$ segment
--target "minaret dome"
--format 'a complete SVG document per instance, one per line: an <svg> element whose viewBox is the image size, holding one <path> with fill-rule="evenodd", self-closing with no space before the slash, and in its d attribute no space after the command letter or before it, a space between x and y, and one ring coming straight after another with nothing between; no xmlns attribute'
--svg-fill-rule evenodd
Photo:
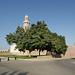
<svg viewBox="0 0 75 75"><path fill-rule="evenodd" d="M25 20L29 21L28 20L28 15L26 13Z"/></svg>

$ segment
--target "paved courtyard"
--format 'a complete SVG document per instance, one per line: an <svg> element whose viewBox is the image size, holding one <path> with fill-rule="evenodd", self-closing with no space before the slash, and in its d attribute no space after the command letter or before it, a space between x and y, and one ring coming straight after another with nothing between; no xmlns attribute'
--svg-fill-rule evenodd
<svg viewBox="0 0 75 75"><path fill-rule="evenodd" d="M0 75L75 75L75 59L64 59L60 60L56 59L58 60L48 59L33 59L29 60L16 60L6 61L0 62Z"/></svg>

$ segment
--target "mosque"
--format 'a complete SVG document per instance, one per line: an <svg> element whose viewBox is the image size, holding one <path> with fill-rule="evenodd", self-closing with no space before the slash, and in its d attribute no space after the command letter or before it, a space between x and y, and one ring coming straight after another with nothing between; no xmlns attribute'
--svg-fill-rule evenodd
<svg viewBox="0 0 75 75"><path fill-rule="evenodd" d="M69 46L68 46L67 50L64 57L63 55L62 57L69 58L75 58L75 46ZM17 49L15 51L16 44L12 45L11 45L10 49L10 53L17 55L29 55L29 50L25 50L25 53L21 52ZM23 27L25 31L28 29L29 29L29 25L30 23L28 19L28 15L25 16L25 21L23 21ZM39 55L39 50L38 52L35 48L35 51L33 51L32 50L31 55ZM45 54L47 53L45 49L43 52L41 50L40 55L47 55ZM75 43L73 44L75 45Z"/></svg>
<svg viewBox="0 0 75 75"><path fill-rule="evenodd" d="M11 44L10 51L12 54L23 55L29 55L29 51L27 50L26 49L25 53L21 52L17 49L15 51L16 44L12 45ZM23 27L25 31L28 29L29 29L29 25L30 23L28 19L28 15L25 16L25 21L23 21ZM32 50L31 55L39 55L39 53L36 49L35 51L33 51ZM47 54L46 53L46 51L41 52L43 51L39 52L43 55Z"/></svg>

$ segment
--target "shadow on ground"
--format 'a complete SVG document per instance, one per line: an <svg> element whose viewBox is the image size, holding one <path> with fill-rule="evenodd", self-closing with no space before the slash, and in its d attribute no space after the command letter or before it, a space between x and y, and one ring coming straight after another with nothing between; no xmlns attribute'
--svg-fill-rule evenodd
<svg viewBox="0 0 75 75"><path fill-rule="evenodd" d="M11 72L4 72L0 74L1 75L27 75L28 73L29 72L24 72L15 71Z"/></svg>
<svg viewBox="0 0 75 75"><path fill-rule="evenodd" d="M75 59L75 58L71 58L71 59Z"/></svg>

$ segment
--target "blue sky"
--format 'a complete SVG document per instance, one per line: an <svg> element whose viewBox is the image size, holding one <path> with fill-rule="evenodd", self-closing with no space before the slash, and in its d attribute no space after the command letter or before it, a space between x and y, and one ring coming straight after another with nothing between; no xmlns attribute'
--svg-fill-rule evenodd
<svg viewBox="0 0 75 75"><path fill-rule="evenodd" d="M6 34L12 33L16 30L17 26L19 26L23 27L23 23L26 13L27 13L29 17L30 25L30 27L32 23L36 23L38 21L45 21L45 22L50 30L50 31L55 32L59 35L61 35L65 36L66 42L66 44L70 46L74 46L75 36L75 0L0 0L0 49L9 49L10 47L7 43L5 38Z"/></svg>

